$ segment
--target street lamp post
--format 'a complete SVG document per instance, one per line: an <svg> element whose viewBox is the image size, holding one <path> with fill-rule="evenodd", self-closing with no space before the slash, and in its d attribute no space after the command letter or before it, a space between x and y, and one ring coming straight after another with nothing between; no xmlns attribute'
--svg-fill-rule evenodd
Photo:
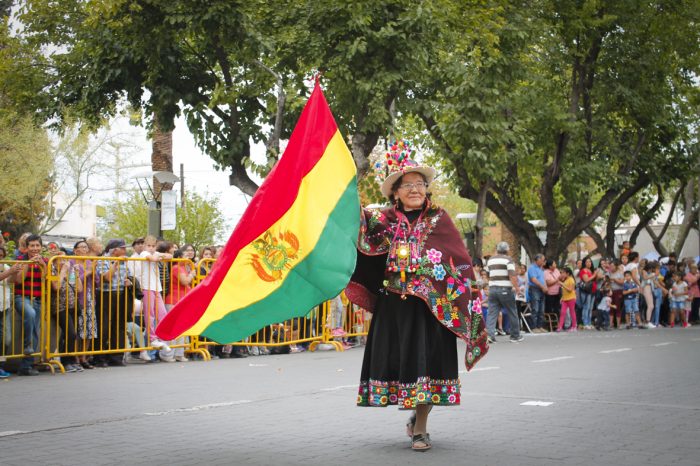
<svg viewBox="0 0 700 466"><path fill-rule="evenodd" d="M474 222L476 218L476 213L458 213L455 218L459 221L466 243L466 245L473 258L474 256L476 247L475 242Z"/></svg>
<svg viewBox="0 0 700 466"><path fill-rule="evenodd" d="M171 172L163 171L150 171L148 172L142 172L135 175L136 180L142 195L148 206L148 234L157 237L162 237L161 218L162 212L160 198L162 191L162 187L166 184L172 185L180 181L180 178L175 175ZM161 189L156 193L149 182L150 177L156 179L161 185ZM149 191L145 191L138 179L143 179ZM148 192L152 196L149 200Z"/></svg>

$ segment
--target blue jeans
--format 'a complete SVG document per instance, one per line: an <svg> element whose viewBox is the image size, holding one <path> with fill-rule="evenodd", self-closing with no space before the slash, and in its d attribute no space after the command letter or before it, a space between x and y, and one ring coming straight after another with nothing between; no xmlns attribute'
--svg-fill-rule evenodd
<svg viewBox="0 0 700 466"><path fill-rule="evenodd" d="M39 344L39 334L41 318L41 298L15 295L15 310L23 318L23 342L24 354L31 354L40 351ZM21 360L20 369L31 367L34 357L26 357Z"/></svg>
<svg viewBox="0 0 700 466"><path fill-rule="evenodd" d="M495 329L499 312L503 312L504 317L508 317L509 321L514 323L510 329L510 334L511 338L518 338L520 334L518 320L515 298L515 293L511 287L499 287L491 286L489 289L488 305L490 312L486 319L487 325L487 331L490 336L495 338Z"/></svg>
<svg viewBox="0 0 700 466"><path fill-rule="evenodd" d="M528 294L528 298L531 308L532 329L542 328L544 324L544 305L545 303L544 294L541 289L533 287L529 287Z"/></svg>
<svg viewBox="0 0 700 466"><path fill-rule="evenodd" d="M585 326L591 326L591 318L592 310L594 303L594 298L593 294L580 291L579 295L580 299L580 306L582 310L582 324Z"/></svg>
<svg viewBox="0 0 700 466"><path fill-rule="evenodd" d="M661 288L656 288L652 291L654 299L654 311L652 317L652 323L657 326L659 325L659 321L660 311L663 299L663 296Z"/></svg>

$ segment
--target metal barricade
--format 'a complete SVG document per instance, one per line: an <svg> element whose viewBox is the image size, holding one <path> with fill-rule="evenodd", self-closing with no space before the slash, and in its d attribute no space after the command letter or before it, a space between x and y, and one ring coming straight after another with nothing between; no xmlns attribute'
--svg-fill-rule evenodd
<svg viewBox="0 0 700 466"><path fill-rule="evenodd" d="M153 262L143 258L57 256L50 259L47 269L45 326L47 338L44 360L65 372L64 366L59 358L75 358L88 355L99 356L118 362L123 357L128 362L137 352L142 360L149 358L144 353L160 348L165 343L173 350L182 348L184 353L198 353L187 340L169 342L161 342L154 333L157 323L167 314L166 301L178 299L184 288L174 287L173 293L163 294L165 288L160 280L165 276L170 281L177 280L179 269L188 267L193 270L194 264L185 258ZM175 275L167 274L176 270Z"/></svg>
<svg viewBox="0 0 700 466"><path fill-rule="evenodd" d="M15 295L31 294L26 283L12 284L9 269L17 264L31 264L31 261L0 261L0 274L6 272L8 278L0 281L0 304L2 308L0 362L24 358L39 358L37 363L65 372L64 364L93 356L121 361L143 355L160 347L160 342L154 332L159 322L190 288L201 282L214 266L214 259L203 259L196 265L188 259L154 261L144 258L76 256L54 256L42 267L37 268L36 282L41 284L40 295L32 297L35 303L22 299L15 299ZM268 347L290 347L307 343L311 351L315 351L320 343L327 343L339 352L344 350L343 338L361 338L367 335L369 320L364 311L356 309L350 304L346 305L342 321L343 336L332 333L330 302L324 302L303 316L268 326L231 346ZM197 354L204 360L212 359L208 348L219 344L199 337L166 343L172 349L182 349L185 354ZM26 336L26 329L35 328L37 335Z"/></svg>
<svg viewBox="0 0 700 466"><path fill-rule="evenodd" d="M326 307L326 318L324 327L322 343L331 345L338 351L343 351L350 346L346 341L350 339L355 339L358 344L364 344L368 331L371 318L371 314L349 302L342 305L342 309L334 313L332 309L333 305L333 300L323 303Z"/></svg>
<svg viewBox="0 0 700 466"><path fill-rule="evenodd" d="M0 362L12 365L18 360L23 359L34 361L38 357L40 362L46 358L41 355L46 346L41 343L45 340L44 312L45 280L45 265L36 265L34 261L28 261L2 260L0 264L0 306ZM23 280L19 274L35 274L33 279ZM39 286L32 286L32 280ZM21 281L16 284L16 277Z"/></svg>

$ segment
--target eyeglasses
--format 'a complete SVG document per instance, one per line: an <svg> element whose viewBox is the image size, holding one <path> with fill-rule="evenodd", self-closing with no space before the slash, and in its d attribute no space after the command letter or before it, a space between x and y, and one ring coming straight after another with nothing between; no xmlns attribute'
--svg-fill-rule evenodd
<svg viewBox="0 0 700 466"><path fill-rule="evenodd" d="M414 183L404 183L399 186L402 189L410 191L414 189L422 190L427 188L428 184L424 182L418 182Z"/></svg>

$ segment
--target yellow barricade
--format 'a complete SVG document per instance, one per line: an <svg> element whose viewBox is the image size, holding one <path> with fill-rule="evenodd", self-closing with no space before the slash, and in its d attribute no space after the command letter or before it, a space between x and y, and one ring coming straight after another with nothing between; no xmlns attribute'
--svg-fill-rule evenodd
<svg viewBox="0 0 700 466"><path fill-rule="evenodd" d="M50 259L47 269L45 326L47 336L44 360L64 371L64 367L58 358L71 360L89 355L99 356L102 362L119 365L125 360L150 358L145 352L161 348L166 343L175 354L161 354L161 359L179 357L179 348L183 353L200 353L185 339L172 342L161 342L154 333L156 327L171 306L185 294L186 286L178 286L177 280L190 274L194 282L194 264L186 259L152 261L143 258L56 256Z"/></svg>
<svg viewBox="0 0 700 466"><path fill-rule="evenodd" d="M103 362L118 364L135 359L148 359L148 352L160 348L165 343L174 351L161 351L161 359L175 355L196 354L207 360L211 359L209 348L219 344L200 337L162 343L153 332L161 319L191 288L202 281L215 265L215 259L204 259L195 264L187 259L153 261L143 258L75 256L53 256L40 270L41 293L32 300L15 299L15 295L31 295L26 283L12 284L15 269L31 261L0 261L0 273L8 277L0 282L0 301L2 316L0 323L0 362L24 358L36 358L51 369L65 372L64 364L86 361L87 356L96 356ZM307 343L312 352L322 343L330 344L338 351L344 351L344 338L361 338L367 335L370 314L346 304L339 323L337 309L331 313L332 304L329 300L311 310L306 316L267 326L232 346L267 347L292 347Z"/></svg>
<svg viewBox="0 0 700 466"><path fill-rule="evenodd" d="M34 362L35 358L42 356L43 342L45 338L43 320L43 314L45 290L45 266L37 265L32 261L2 260L0 266L0 362L17 359L25 359ZM37 282L40 287L32 289L29 279L16 283L17 272L31 275L33 269L38 276Z"/></svg>

